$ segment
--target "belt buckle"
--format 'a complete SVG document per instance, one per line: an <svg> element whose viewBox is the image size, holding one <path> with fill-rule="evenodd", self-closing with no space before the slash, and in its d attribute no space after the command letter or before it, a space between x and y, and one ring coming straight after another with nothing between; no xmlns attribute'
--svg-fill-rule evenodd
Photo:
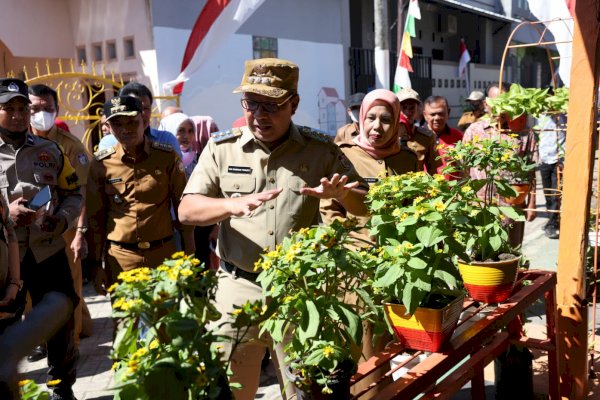
<svg viewBox="0 0 600 400"><path fill-rule="evenodd" d="M137 247L140 249L149 249L150 247L150 243L145 241L146 242L138 242Z"/></svg>

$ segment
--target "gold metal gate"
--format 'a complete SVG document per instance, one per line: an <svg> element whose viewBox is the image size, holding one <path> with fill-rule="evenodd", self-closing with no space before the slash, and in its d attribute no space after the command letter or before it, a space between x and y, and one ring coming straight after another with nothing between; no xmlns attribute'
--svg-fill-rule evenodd
<svg viewBox="0 0 600 400"><path fill-rule="evenodd" d="M50 61L46 59L45 66L40 66L37 62L32 73L23 67L24 80L29 85L44 84L56 90L58 97L59 114L57 118L67 122L75 135L80 138L88 150L94 152L102 135L100 123L101 119L102 109L104 102L117 94L119 90L125 83L121 74L115 74L113 70L107 73L104 65L97 66L93 62L90 67L84 63L76 66L73 60L69 60L68 65L63 65L63 61L59 59L52 67ZM169 100L179 106L179 96L155 96L155 99ZM153 118L155 122L160 116L157 106L153 104ZM16 77L15 73L11 72L7 76Z"/></svg>

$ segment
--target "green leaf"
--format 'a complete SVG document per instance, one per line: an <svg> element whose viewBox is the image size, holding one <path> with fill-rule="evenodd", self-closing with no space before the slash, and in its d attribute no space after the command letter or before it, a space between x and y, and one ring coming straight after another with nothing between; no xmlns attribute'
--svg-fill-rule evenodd
<svg viewBox="0 0 600 400"><path fill-rule="evenodd" d="M357 344L361 343L363 333L362 329L362 325L360 317L346 304L338 304L336 308L341 312L344 318L344 322L348 329L347 330L353 341Z"/></svg>
<svg viewBox="0 0 600 400"><path fill-rule="evenodd" d="M412 256L414 257L409 258L408 263L409 266L414 269L421 270L426 268L428 264L423 260L417 257Z"/></svg>
<svg viewBox="0 0 600 400"><path fill-rule="evenodd" d="M375 287L389 287L395 284L397 280L401 277L403 272L401 268L398 265L394 264L388 267L384 275L375 281L373 285Z"/></svg>
<svg viewBox="0 0 600 400"><path fill-rule="evenodd" d="M501 248L502 244L502 240L497 236L491 236L489 239L489 244L494 251L498 251Z"/></svg>
<svg viewBox="0 0 600 400"><path fill-rule="evenodd" d="M299 334L299 340L303 342L310 338L315 337L318 331L320 323L320 317L319 312L316 306L312 300L307 300L305 306L306 304L306 312L303 316L302 324L298 326Z"/></svg>
<svg viewBox="0 0 600 400"><path fill-rule="evenodd" d="M429 247L438 243L445 238L441 230L433 226L424 226L417 229L416 235L419 240L425 247Z"/></svg>
<svg viewBox="0 0 600 400"><path fill-rule="evenodd" d="M508 206L502 206L504 207L500 207L501 212L507 217L513 219L513 220L517 220L522 217L516 209L512 207Z"/></svg>

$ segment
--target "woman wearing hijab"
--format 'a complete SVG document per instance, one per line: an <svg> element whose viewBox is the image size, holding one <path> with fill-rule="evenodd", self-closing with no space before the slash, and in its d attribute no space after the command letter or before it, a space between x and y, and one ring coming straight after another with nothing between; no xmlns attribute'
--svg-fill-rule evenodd
<svg viewBox="0 0 600 400"><path fill-rule="evenodd" d="M189 178L198 161L199 154L201 150L197 138L197 126L192 117L180 112L176 112L168 115L162 119L160 125L162 129L171 133L177 138L183 156L182 160L185 169L186 177ZM211 242L216 236L215 225L203 227L194 227L194 238L196 251L195 256L204 264L206 268L214 267L214 260L210 260L212 251Z"/></svg>
<svg viewBox="0 0 600 400"><path fill-rule="evenodd" d="M377 89L367 94L363 99L359 115L359 134L351 141L338 143L339 147L352 163L358 173L370 185L378 181L378 177L383 174L392 175L398 175L413 171L419 171L417 155L408 148L405 141L400 139L406 128L400 121L400 103L397 97L393 92L383 89ZM365 360L382 350L387 342L391 340L391 336L384 334L373 346L373 327L369 324L363 324L363 340L362 355ZM328 223L337 218L347 218L351 216L340 203L333 200L321 200L321 213L323 222ZM383 378L387 368L380 368L375 372L371 374L353 386L353 393L358 393L372 383ZM372 389L363 398L375 398L377 394L377 389ZM364 226L369 218L352 216L358 219L360 226ZM366 229L360 233L361 239L371 240ZM347 295L346 302L350 304L357 304L357 299Z"/></svg>
<svg viewBox="0 0 600 400"><path fill-rule="evenodd" d="M418 158L406 145L406 141L401 140L401 131L406 129L404 125L400 123L400 104L398 98L393 92L383 89L376 89L365 96L362 102L359 115L359 133L353 140L337 144L352 163L359 174L370 184L377 182L382 173L389 175L398 175L413 171L418 171ZM321 205L321 211L323 222L328 223L337 218L346 218L351 215L335 200L322 200ZM359 224L364 225L369 217L358 217Z"/></svg>

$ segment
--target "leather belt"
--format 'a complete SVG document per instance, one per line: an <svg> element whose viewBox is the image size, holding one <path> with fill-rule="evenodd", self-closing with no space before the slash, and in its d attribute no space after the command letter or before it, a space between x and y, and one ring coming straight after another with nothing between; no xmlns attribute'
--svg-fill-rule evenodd
<svg viewBox="0 0 600 400"><path fill-rule="evenodd" d="M116 241L109 240L110 243L121 247L126 249L139 250L147 250L159 247L173 239L173 235L161 239L150 241L143 241L135 243L120 242Z"/></svg>
<svg viewBox="0 0 600 400"><path fill-rule="evenodd" d="M260 273L254 273L246 271L232 264L221 259L220 264L221 269L233 275L236 279L240 277L252 282L255 282L259 274Z"/></svg>

